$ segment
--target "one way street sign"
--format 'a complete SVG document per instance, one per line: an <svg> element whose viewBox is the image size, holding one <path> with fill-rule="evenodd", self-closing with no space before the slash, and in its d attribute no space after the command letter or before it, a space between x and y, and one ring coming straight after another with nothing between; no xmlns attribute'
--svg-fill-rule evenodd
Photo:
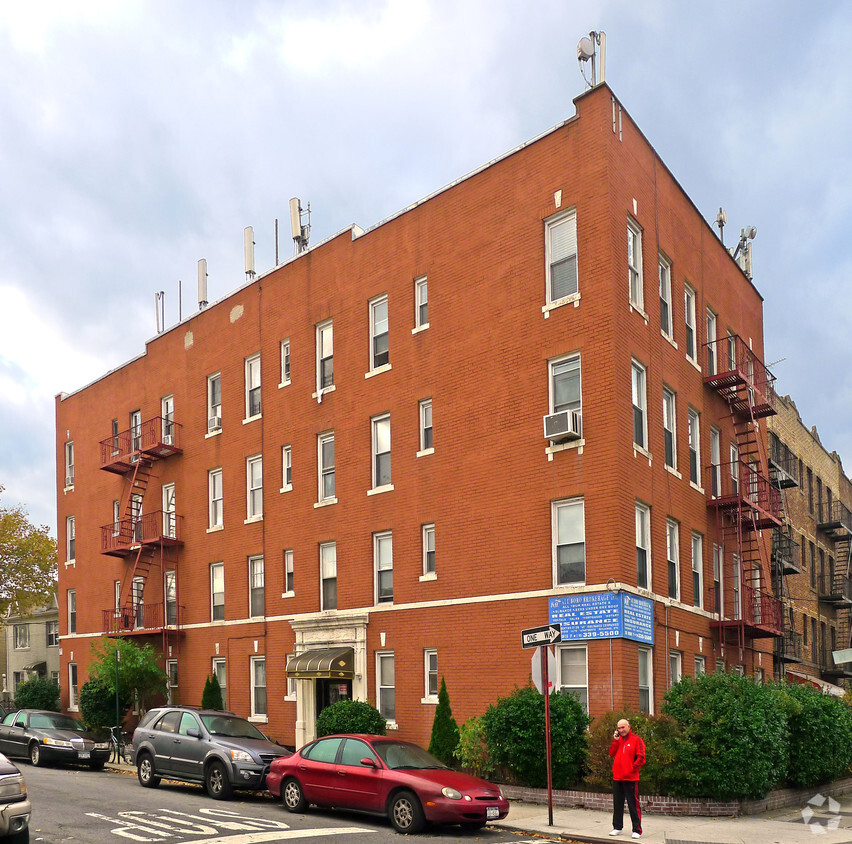
<svg viewBox="0 0 852 844"><path fill-rule="evenodd" d="M544 626L522 630L522 648L530 648L559 643L562 641L561 632L561 626L558 624L550 624Z"/></svg>

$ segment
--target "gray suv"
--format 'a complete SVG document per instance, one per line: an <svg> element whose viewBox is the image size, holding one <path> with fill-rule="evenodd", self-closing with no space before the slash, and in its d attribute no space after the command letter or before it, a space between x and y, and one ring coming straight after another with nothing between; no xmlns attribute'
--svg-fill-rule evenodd
<svg viewBox="0 0 852 844"><path fill-rule="evenodd" d="M9 844L26 844L29 840L29 826L31 807L23 777L17 767L0 753L0 839Z"/></svg>
<svg viewBox="0 0 852 844"><path fill-rule="evenodd" d="M204 784L209 795L215 799L230 799L234 788L263 790L271 762L278 757L290 755L290 751L269 741L252 723L229 712L199 709L183 706L167 706L150 710L143 718L133 735L133 761L141 785L150 788L158 786L162 777L183 781Z"/></svg>

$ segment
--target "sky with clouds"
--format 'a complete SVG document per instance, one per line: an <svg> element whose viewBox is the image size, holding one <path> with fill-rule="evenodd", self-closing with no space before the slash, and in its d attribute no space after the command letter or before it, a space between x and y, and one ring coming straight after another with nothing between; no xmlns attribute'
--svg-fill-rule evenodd
<svg viewBox="0 0 852 844"><path fill-rule="evenodd" d="M211 302L244 283L242 228L254 225L259 273L274 266L273 220L281 219L281 258L293 251L287 231L289 197L311 201L313 244L354 222L366 228L569 117L583 85L575 53L578 39L593 29L607 32L607 81L709 222L722 205L728 213L727 244L747 225L757 225L754 253L755 282L765 299L766 357L778 378L778 391L793 396L807 426L817 425L823 444L852 463L852 326L845 319L845 293L852 278L849 237L852 207L852 3L819 0L687 3L677 0L319 0L166 1L0 0L0 480L4 505L25 504L35 522L55 528L54 395L75 390L141 352L156 330L154 293L164 290L166 326L178 321L178 279L183 279L183 317L196 309L196 261L207 257Z"/></svg>

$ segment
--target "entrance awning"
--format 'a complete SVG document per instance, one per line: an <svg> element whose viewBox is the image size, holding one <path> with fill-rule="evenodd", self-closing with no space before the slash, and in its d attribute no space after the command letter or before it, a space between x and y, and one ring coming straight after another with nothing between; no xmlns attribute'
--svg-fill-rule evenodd
<svg viewBox="0 0 852 844"><path fill-rule="evenodd" d="M337 647L311 650L296 655L289 660L286 667L286 673L289 678L298 679L327 678L334 679L354 679L354 651L352 647Z"/></svg>
<svg viewBox="0 0 852 844"><path fill-rule="evenodd" d="M46 661L41 661L39 662L35 662L24 666L23 671L33 671L37 672L41 674L46 672Z"/></svg>

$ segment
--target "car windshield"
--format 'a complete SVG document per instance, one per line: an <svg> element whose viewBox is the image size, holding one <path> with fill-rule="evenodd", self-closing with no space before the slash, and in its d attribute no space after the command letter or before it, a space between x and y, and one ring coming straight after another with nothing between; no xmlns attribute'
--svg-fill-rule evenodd
<svg viewBox="0 0 852 844"><path fill-rule="evenodd" d="M406 742L386 741L377 741L372 745L375 751L386 765L392 770L411 769L443 769L447 767L420 747Z"/></svg>
<svg viewBox="0 0 852 844"><path fill-rule="evenodd" d="M38 714L30 716L29 723L30 728L41 729L53 729L83 732L85 728L81 723L73 718L59 714L54 715L50 714Z"/></svg>
<svg viewBox="0 0 852 844"><path fill-rule="evenodd" d="M212 735L237 738L246 738L267 741L266 737L253 725L246 720L235 716L217 715L201 715L201 719L207 729Z"/></svg>

